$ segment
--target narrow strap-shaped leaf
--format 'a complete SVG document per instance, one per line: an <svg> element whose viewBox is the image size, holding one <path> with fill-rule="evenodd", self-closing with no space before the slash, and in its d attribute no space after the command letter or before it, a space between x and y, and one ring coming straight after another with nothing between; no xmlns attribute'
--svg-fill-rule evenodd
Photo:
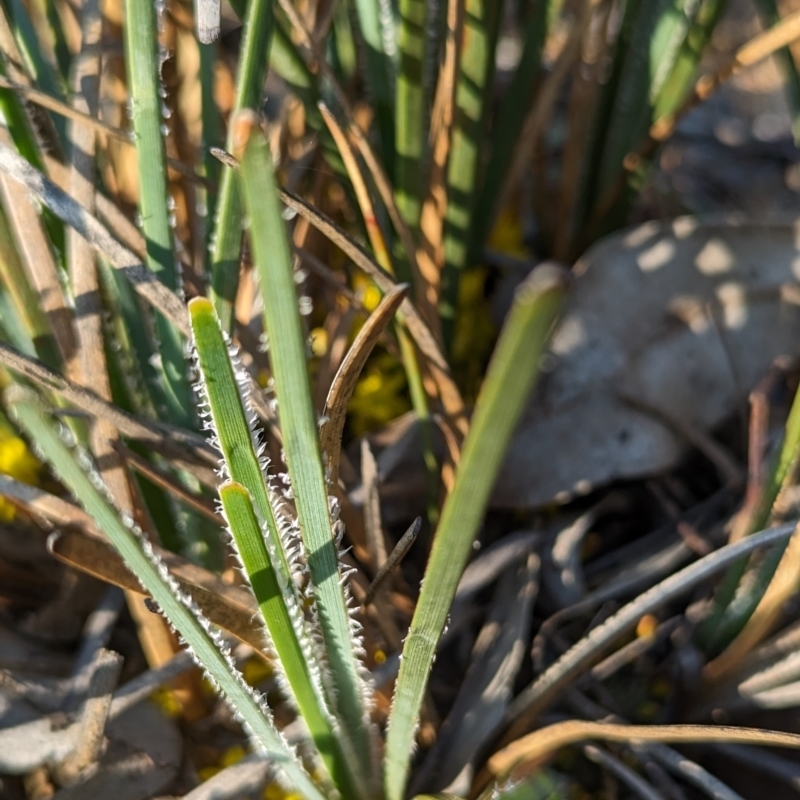
<svg viewBox="0 0 800 800"><path fill-rule="evenodd" d="M258 454L261 446L256 435L254 414L243 398L220 323L211 301L204 298L195 298L188 304L199 368L203 380L202 387L211 415L213 426L229 477L246 488L250 494L260 519L265 522L270 538L270 544L278 561L277 567L286 582L291 583L291 572L270 498L265 465Z"/></svg>
<svg viewBox="0 0 800 800"><path fill-rule="evenodd" d="M320 671L309 636L305 630L305 620L292 587L287 585L273 565L276 559L268 550L261 524L257 518L249 493L242 485L230 482L220 488L220 497L236 546L269 632L272 645L278 658L284 690L293 699L335 783L347 797L363 796L350 772L341 748L342 739L336 723L327 706L322 685Z"/></svg>
<svg viewBox="0 0 800 800"><path fill-rule="evenodd" d="M200 185L196 186L198 227L202 233L206 247L210 246L212 240L213 222L216 218L217 200L217 191L211 188L219 185L221 175L219 162L212 156L211 148L221 146L224 140L221 113L214 100L215 66L217 55L217 44L198 44L199 54L199 75L201 94L202 148L202 174L209 181L209 185Z"/></svg>
<svg viewBox="0 0 800 800"><path fill-rule="evenodd" d="M61 479L120 553L128 566L186 642L199 662L230 701L254 736L267 751L270 758L284 773L289 782L309 800L323 800L324 796L312 781L289 746L275 727L268 709L261 698L245 683L226 651L222 642L189 599L185 597L154 555L149 545L133 527L121 520L107 498L105 488L85 454L75 455L65 443L51 420L52 416L33 393L15 387L5 395L16 419Z"/></svg>
<svg viewBox="0 0 800 800"><path fill-rule="evenodd" d="M465 444L453 490L445 503L409 634L406 638L389 721L385 754L385 790L388 800L403 800L418 716L437 647L457 585L469 556L506 449L538 372L540 359L567 285L567 273L553 266L545 265L536 269L519 289L492 359Z"/></svg>
<svg viewBox="0 0 800 800"><path fill-rule="evenodd" d="M4 212L0 206L0 279L18 316L20 330L15 331L15 334L30 342L39 358L53 368L60 368L60 358L49 322L38 301L38 297L31 287L15 246L9 222Z"/></svg>
<svg viewBox="0 0 800 800"><path fill-rule="evenodd" d="M154 4L145 0L125 0L125 39L126 61L131 99L131 122L135 135L140 192L139 205L147 251L147 267L170 289L174 291L178 288L178 276L173 249L165 151L161 131L162 122L158 67L160 63ZM161 366L165 384L168 411L176 423L192 428L191 394L187 378L180 333L160 314L156 314L156 330L160 346Z"/></svg>
<svg viewBox="0 0 800 800"><path fill-rule="evenodd" d="M233 306L238 286L243 210L235 175L229 170L223 170L217 212L212 239L211 262L211 287L213 299L224 330L230 333L233 323ZM234 112L247 108L258 109L268 64L268 56L273 25L272 0L250 0L244 22L244 36L240 51Z"/></svg>
<svg viewBox="0 0 800 800"><path fill-rule="evenodd" d="M493 79L495 63L495 46L503 3L499 0L466 0L463 37L455 99L455 113L447 171L447 203L443 236L444 262L441 281L440 312L445 345L448 349L453 335L460 274L467 264L470 234L480 182L481 154L488 115L488 95Z"/></svg>
<svg viewBox="0 0 800 800"><path fill-rule="evenodd" d="M652 58L656 49L664 49L664 44L655 36L658 29L671 22L671 7L666 0L655 2L642 2L630 29L631 35L624 50L624 57L609 125L606 132L604 148L599 167L598 185L600 194L607 190L622 167L623 157L633 149L646 133L651 122L650 102ZM665 71L667 65L662 63L658 66L661 72ZM677 51L672 54L673 61L677 56Z"/></svg>
<svg viewBox="0 0 800 800"><path fill-rule="evenodd" d="M380 137L384 164L390 164L390 154L394 153L394 60L397 48L392 5L388 0L353 0L362 37L364 41L366 69L364 75L371 101L374 105Z"/></svg>
<svg viewBox="0 0 800 800"><path fill-rule="evenodd" d="M25 58L25 63L30 70L32 80L38 88L50 95L62 99L65 95L66 84L65 80L67 72L59 76L55 67L44 55L36 30L36 24L31 14L31 9L21 0L10 0L6 5L11 18L16 40ZM66 150L66 137L65 120L56 117L53 121L48 118L45 124L48 130L44 133L44 139L52 146ZM52 140L52 133L57 133L58 140ZM55 26L50 30L56 34Z"/></svg>
<svg viewBox="0 0 800 800"><path fill-rule="evenodd" d="M658 120L673 114L677 111L686 98L687 94L697 76L697 69L711 36L727 6L726 0L700 0L691 14L691 21L680 51L677 56L671 73L661 89L653 105L653 119Z"/></svg>
<svg viewBox="0 0 800 800"><path fill-rule="evenodd" d="M353 635L349 610L340 572L318 439L318 433L306 363L306 349L293 275L291 256L278 198L268 144L253 116L241 116L235 122L235 140L244 151L240 170L252 252L259 277L281 428L302 538L305 546L322 632L336 693L337 711L342 718L344 735L349 738L365 772L364 792L371 792L372 742L366 712L365 686L357 656L360 645Z"/></svg>
<svg viewBox="0 0 800 800"><path fill-rule="evenodd" d="M399 42L400 56L397 80L395 123L395 174L396 196L398 208L405 222L411 229L415 229L419 222L422 185L422 165L426 136L423 82L423 65L425 57L425 31L426 5L424 0L402 0L399 4Z"/></svg>

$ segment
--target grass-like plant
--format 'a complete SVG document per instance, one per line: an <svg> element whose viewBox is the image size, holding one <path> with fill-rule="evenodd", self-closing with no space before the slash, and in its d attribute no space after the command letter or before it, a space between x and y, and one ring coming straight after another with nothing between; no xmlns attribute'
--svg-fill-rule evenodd
<svg viewBox="0 0 800 800"><path fill-rule="evenodd" d="M204 42L213 25L202 0L203 43L186 31L186 3L158 11L150 0L124 0L123 29L128 98L129 130L99 119L98 6L84 3L81 38L71 40L62 12L43 14L39 3L0 2L0 111L0 349L7 411L43 460L107 538L290 787L306 799L402 800L407 794L417 731L430 674L456 590L480 529L502 458L537 376L551 330L570 281L567 269L544 262L520 286L495 346L478 391L455 380L453 363L473 346L460 299L501 212L511 210L524 173L533 175L537 257L572 261L591 241L622 223L654 147L698 95L695 70L725 2L542 1L515 5L521 55L502 97L494 95L503 3L482 0L319 3L304 17L290 0L236 0L230 4L243 23L226 141L215 94L216 45ZM424 435L430 520L436 523L422 588L403 644L390 713L382 730L375 722L373 692L343 550L338 479L343 420L370 353L380 339L396 363ZM215 568L227 552L235 553L260 615L254 623L239 609L235 631L247 628L275 664L282 699L305 724L300 750L286 743L265 701L239 675L222 634L226 618L172 577L156 544ZM363 312L361 297L306 248L301 229L314 228L356 266L361 284L385 299L356 338L322 404L311 386L309 364L310 297L305 297L303 263ZM781 529L721 551L631 603L536 681L512 709L519 731L552 693L646 612L757 547L785 539ZM262 94L270 66L303 106L303 133L263 127ZM277 180L305 191L309 174L341 185L353 214L348 232ZM170 59L164 27L173 33L179 64L196 63L198 107L182 108L179 92L165 84ZM547 797L559 789L547 776L506 784L511 767L494 770L487 792L505 798ZM783 454L747 533L764 528L779 488L797 455L794 412ZM796 38L789 18L727 68L730 72ZM561 96L574 106L558 161L549 136ZM135 164L138 230L125 215L124 164ZM526 764L547 750L540 737L506 753L504 764ZM732 739L795 745L795 739L738 732ZM435 426L443 432L450 458L438 464L433 448ZM236 304L252 290L263 319L254 320ZM583 727L552 742L622 733ZM288 138L299 155L274 168L271 147L285 155ZM665 731L683 742L708 731ZM740 574L732 572L726 588L731 596ZM581 53L602 49L587 67ZM478 398L468 415L464 394ZM309 131L318 145L304 150Z"/></svg>
<svg viewBox="0 0 800 800"><path fill-rule="evenodd" d="M317 787L272 724L262 701L246 688L207 621L158 564L140 532L116 512L86 453L68 448L43 404L28 391L12 389L6 398L11 412L41 454L109 538L262 746L282 770L289 784L311 799L334 789L349 797L377 797L376 733L369 720L369 686L359 658L361 647L339 561L335 514L331 513L305 363L305 344L287 240L276 194L266 139L250 119L239 120L243 151L241 176L255 262L260 272L265 321L289 480L282 486L262 456L246 377L231 350L211 302L198 298L189 305L192 333L209 425L221 451L226 481L218 491L234 545L264 618L266 639L282 675L281 686L305 722L327 776ZM447 611L479 526L501 458L537 372L543 349L566 286L566 274L555 267L538 270L520 289L479 401L453 490L444 509L424 592L407 641L385 753L387 798L403 796L415 726L438 639L444 627ZM285 486L290 487L297 520L287 517Z"/></svg>

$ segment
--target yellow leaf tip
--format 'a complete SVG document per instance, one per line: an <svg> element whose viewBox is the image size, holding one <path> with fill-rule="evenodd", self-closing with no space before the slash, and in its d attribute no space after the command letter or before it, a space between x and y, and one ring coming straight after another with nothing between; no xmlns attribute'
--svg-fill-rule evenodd
<svg viewBox="0 0 800 800"><path fill-rule="evenodd" d="M189 301L188 308L194 313L205 313L213 310L213 305L211 301L204 297L196 297Z"/></svg>
<svg viewBox="0 0 800 800"><path fill-rule="evenodd" d="M232 480L228 480L219 487L219 493L221 497L223 493L227 495L234 494L250 495L248 491L242 484Z"/></svg>

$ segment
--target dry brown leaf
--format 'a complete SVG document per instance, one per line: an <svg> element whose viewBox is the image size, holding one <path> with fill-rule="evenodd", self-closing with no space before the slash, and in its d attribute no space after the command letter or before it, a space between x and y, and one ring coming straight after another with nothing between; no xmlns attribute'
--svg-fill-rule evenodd
<svg viewBox="0 0 800 800"><path fill-rule="evenodd" d="M736 743L800 748L800 735L790 733L761 729L712 725L626 725L578 720L572 720L547 726L525 736L512 743L491 757L488 762L488 771L494 776L505 776L525 764L531 765L539 762L564 746L588 739L623 742L639 741L667 743Z"/></svg>
<svg viewBox="0 0 800 800"><path fill-rule="evenodd" d="M263 654L265 642L263 628L255 621L258 617L258 609L254 598L248 590L227 584L210 572L173 553L154 547L155 551L185 593L189 594L210 621L252 647L258 654ZM113 547L101 538L72 530L66 530L52 536L49 542L50 551L61 561L107 582L139 594L144 593L136 578L128 569Z"/></svg>
<svg viewBox="0 0 800 800"><path fill-rule="evenodd" d="M405 298L408 288L404 283L393 287L388 291L360 331L340 367L329 390L322 417L327 420L320 430L320 446L325 457L330 483L336 484L338 479L339 457L347 409L358 379L371 352Z"/></svg>

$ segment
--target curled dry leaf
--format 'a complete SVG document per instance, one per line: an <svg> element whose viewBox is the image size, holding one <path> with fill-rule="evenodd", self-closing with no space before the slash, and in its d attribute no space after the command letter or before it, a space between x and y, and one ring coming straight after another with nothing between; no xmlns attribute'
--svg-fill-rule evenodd
<svg viewBox="0 0 800 800"><path fill-rule="evenodd" d="M681 458L687 443L659 417L642 409L653 409L667 419L680 419L700 431L712 430L746 403L748 393L778 355L796 355L800 338L800 241L797 228L790 223L759 224L733 220L681 218L665 223L651 222L608 238L589 250L575 267L579 277L565 313L553 337L546 370L512 444L494 493L494 504L503 507L534 507L589 491L612 480L639 477L672 467Z"/></svg>
<svg viewBox="0 0 800 800"><path fill-rule="evenodd" d="M340 449L348 404L351 398L361 372L371 352L405 298L408 288L404 283L391 288L360 331L339 369L329 390L322 417L326 420L320 432L320 447L326 458L326 466L330 473L330 483L335 484L338 478Z"/></svg>

